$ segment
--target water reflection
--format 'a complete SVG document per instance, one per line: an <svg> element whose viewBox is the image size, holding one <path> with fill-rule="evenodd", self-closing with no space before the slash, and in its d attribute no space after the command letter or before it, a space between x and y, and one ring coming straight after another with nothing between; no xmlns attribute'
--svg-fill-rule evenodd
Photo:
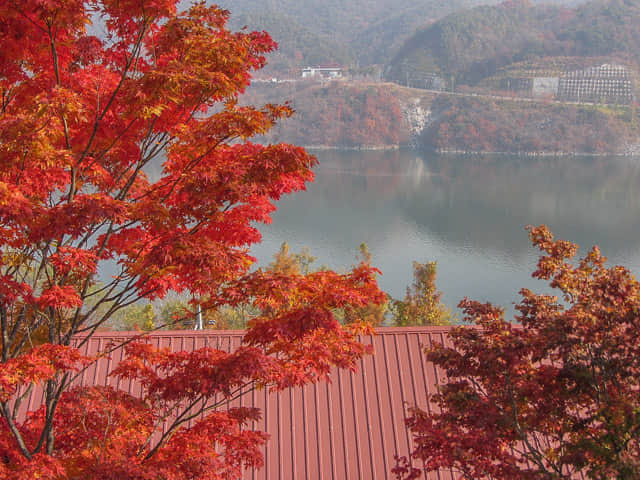
<svg viewBox="0 0 640 480"><path fill-rule="evenodd" d="M454 158L432 157L425 161L433 175L423 176L424 181L419 188L407 192L405 207L407 212L417 223L427 226L432 233L443 236L443 240L449 243L466 243L470 237L474 246L516 252L525 251L527 244L521 240L521 227L529 223L534 224L545 223L561 236L573 239L582 244L597 243L611 251L635 249L640 223L640 218L637 214L640 207L640 198L636 193L638 188L640 168L628 160L616 158L545 158L541 159L495 158Z"/></svg>
<svg viewBox="0 0 640 480"><path fill-rule="evenodd" d="M517 290L524 286L540 290L542 285L529 279L537 257L527 240L524 225L545 223L560 237L575 241L586 247L597 243L613 263L624 264L636 272L640 263L638 249L640 226L640 166L626 158L552 158L420 156L412 152L320 152L316 181L307 191L281 200L272 225L261 228L265 241L253 250L262 263L267 263L281 242L288 241L294 249L308 246L320 263L336 268L353 263L357 246L363 241L367 242L373 254L375 263L383 272L380 285L395 296L401 296L411 279L411 261L438 260L438 283L448 304L453 306L464 296L480 300L489 300L507 306L518 299Z"/></svg>

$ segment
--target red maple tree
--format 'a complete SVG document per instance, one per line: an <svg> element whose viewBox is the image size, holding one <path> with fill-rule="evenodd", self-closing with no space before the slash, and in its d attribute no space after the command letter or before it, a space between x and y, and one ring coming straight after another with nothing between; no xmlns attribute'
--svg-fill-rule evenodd
<svg viewBox="0 0 640 480"><path fill-rule="evenodd" d="M263 146L246 141L292 113L288 106L241 107L236 100L276 43L264 32L230 32L226 27L228 12L201 2L179 12L178 0L0 0L0 359L0 477L11 479L148 479L237 478L243 468L261 465L260 448L267 436L245 427L261 413L253 409L225 407L240 387L257 386L278 389L323 378L333 366L352 368L366 350L356 339L359 326L341 327L331 312L385 300L376 285L375 270L364 263L345 275L327 271L306 275L251 271L250 245L261 240L253 222L267 222L279 196L305 188L316 160L300 148L286 144ZM171 353L138 342L127 346L127 358L111 375L134 379L143 387L140 399L107 387L73 388L74 373L90 362L73 347L74 338L90 336L121 309L140 300L161 298L169 291L188 292L203 310L249 303L262 313L252 321L242 347L231 354L207 348L190 353ZM37 410L18 416L22 395L35 384L43 384L44 404Z"/></svg>
<svg viewBox="0 0 640 480"><path fill-rule="evenodd" d="M407 422L415 443L413 458L423 463L426 470L453 469L461 479L530 479L541 480L578 478L607 479L638 479L640 473L640 285L628 270L619 266L608 268L596 246L582 260L571 263L578 246L566 241L555 241L547 228L542 226L530 229L531 241L543 252L533 277L550 281L551 287L560 291L563 298L535 294L525 288L521 292L523 299L517 306L516 324L505 321L503 308L467 300L460 302L468 320L476 325L452 328L450 335L454 348L438 346L427 351L427 358L445 373L447 380L431 398L431 411L413 408ZM394 469L398 479L420 478L421 471L404 458Z"/></svg>

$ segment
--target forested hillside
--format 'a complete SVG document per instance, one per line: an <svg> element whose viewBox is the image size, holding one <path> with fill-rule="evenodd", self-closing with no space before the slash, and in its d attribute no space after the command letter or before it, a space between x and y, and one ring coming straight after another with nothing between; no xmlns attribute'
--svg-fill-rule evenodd
<svg viewBox="0 0 640 480"><path fill-rule="evenodd" d="M637 141L639 133L637 113L633 107L609 107L590 105L575 105L555 103L503 101L469 97L443 96L438 97L431 105L433 121L423 133L422 144L424 148L445 151L476 152L582 153L586 154L627 153Z"/></svg>
<svg viewBox="0 0 640 480"><path fill-rule="evenodd" d="M459 84L475 85L485 78L494 74L499 69L518 62L533 61L547 57L596 57L609 56L637 66L640 58L640 3L636 0L597 0L572 8L547 5L536 5L526 0L508 2L495 6L482 6L449 15L444 19L424 28L408 39L387 67L387 77L402 83L415 72L433 72Z"/></svg>
<svg viewBox="0 0 640 480"><path fill-rule="evenodd" d="M276 101L287 98L296 112L293 118L283 120L262 140L267 143L282 141L309 146L348 148L377 148L408 145L410 134L403 108L412 98L403 87L387 84L370 84L343 82L331 82L324 84L303 81L277 84L266 83L256 85L249 89L243 100L249 103L256 103ZM425 93L427 106L433 94Z"/></svg>
<svg viewBox="0 0 640 480"><path fill-rule="evenodd" d="M269 62L262 74L270 74L274 76L300 76L300 68L305 66L335 64L343 66L356 64L356 58L353 50L347 43L328 34L313 28L288 14L275 11L257 11L232 15L231 20L232 24L236 29L245 26L253 30L266 30L278 43L278 50L269 55Z"/></svg>
<svg viewBox="0 0 640 480"><path fill-rule="evenodd" d="M238 29L246 25L249 29L267 30L279 44L279 51L272 55L267 71L272 73L287 72L309 65L326 64L338 64L344 67L354 67L388 63L397 49L418 29L453 12L479 5L497 4L500 0L326 0L321 2L314 0L221 0L216 3L232 12L231 26ZM581 0L556 0L552 3L570 4Z"/></svg>
<svg viewBox="0 0 640 480"><path fill-rule="evenodd" d="M273 102L283 98L289 99L296 112L296 116L281 121L262 141L269 143L284 141L308 146L346 148L378 148L411 146L420 149L453 152L518 152L554 154L637 154L640 147L640 119L634 106L579 105L548 101L529 102L516 99L495 99L488 96L461 96L435 93L386 83L331 82L324 84L313 82L289 82L280 84L260 83L248 90L245 102Z"/></svg>

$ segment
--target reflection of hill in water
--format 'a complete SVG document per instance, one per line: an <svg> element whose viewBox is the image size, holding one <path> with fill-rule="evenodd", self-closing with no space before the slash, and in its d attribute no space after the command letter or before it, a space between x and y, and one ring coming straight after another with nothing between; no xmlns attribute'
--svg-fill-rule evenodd
<svg viewBox="0 0 640 480"><path fill-rule="evenodd" d="M640 167L623 158L555 158L471 157L433 156L423 159L410 152L322 152L316 180L309 192L289 198L282 204L283 212L276 214L279 224L297 223L306 216L309 230L300 233L313 235L312 231L321 231L323 235L332 235L331 231L349 230L353 232L355 242L372 240L400 217L452 248L470 246L494 252L500 250L515 256L530 250L523 229L526 224L548 224L558 236L578 242L583 246L600 245L605 254L636 249L640 240Z"/></svg>
<svg viewBox="0 0 640 480"><path fill-rule="evenodd" d="M288 241L294 251L307 245L318 258L318 264L339 268L353 263L357 245L366 240L373 254L374 264L382 270L381 287L399 297L411 280L411 261L438 260L438 284L448 305L454 307L463 296L508 306L517 299L516 291L523 286L539 291L540 285L529 279L537 256L528 243L524 225L547 223L558 236L574 241L585 247L598 244L612 262L625 264L636 272L640 271L639 235L640 227L640 168L624 159L613 159L470 157L433 156L424 159L411 152L320 152L316 181L307 191L283 199L274 215L274 223L260 228L264 235L264 242L252 249L262 264L268 263L282 241Z"/></svg>
<svg viewBox="0 0 640 480"><path fill-rule="evenodd" d="M412 189L419 186L424 168L424 163L421 157L408 152L392 151L382 151L360 152L333 152L319 156L320 165L317 171L317 184L322 186L326 198L338 202L346 202L352 205L367 205L373 202L389 201L408 189Z"/></svg>
<svg viewBox="0 0 640 480"><path fill-rule="evenodd" d="M374 243L391 232L394 224L403 217L398 200L408 191L419 187L421 177L415 174L423 168L423 159L403 152L322 152L318 154L320 165L316 171L316 181L308 187L308 191L288 197L279 203L278 210L274 215L275 228L295 232L296 240L313 244L319 236L350 250L351 262L354 251L361 242Z"/></svg>
<svg viewBox="0 0 640 480"><path fill-rule="evenodd" d="M384 236L392 235L395 222L403 220L449 248L466 247L513 256L531 253L524 229L527 224L547 224L559 236L579 243L583 246L600 245L604 253L611 255L636 249L640 241L640 178L640 166L622 158L540 158L432 156L424 159L411 152L321 152L316 181L307 192L284 199L275 217L277 226L296 233L297 238L312 243L318 235L326 238L339 237L353 249L361 241L374 242Z"/></svg>
<svg viewBox="0 0 640 480"><path fill-rule="evenodd" d="M605 253L637 248L640 226L640 167L625 159L613 158L543 158L539 159L489 158L470 157L460 158L434 156L425 160L425 172L418 187L397 195L407 216L448 243L473 244L491 249L505 249L513 252L526 250L528 244L523 241L522 227L527 224L547 223L558 236L579 242L584 246L599 244Z"/></svg>

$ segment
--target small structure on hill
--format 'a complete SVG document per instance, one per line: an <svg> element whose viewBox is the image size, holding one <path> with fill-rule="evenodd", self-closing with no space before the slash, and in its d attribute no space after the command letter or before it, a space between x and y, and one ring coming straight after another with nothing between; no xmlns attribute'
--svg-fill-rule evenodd
<svg viewBox="0 0 640 480"><path fill-rule="evenodd" d="M548 95L553 96L557 94L558 90L559 82L559 78L555 77L536 77L532 79L532 86L531 90L534 97L543 97Z"/></svg>
<svg viewBox="0 0 640 480"><path fill-rule="evenodd" d="M307 78L318 77L326 79L333 79L342 78L343 74L343 69L339 67L323 66L316 67L308 67L303 69L301 74L302 78Z"/></svg>

